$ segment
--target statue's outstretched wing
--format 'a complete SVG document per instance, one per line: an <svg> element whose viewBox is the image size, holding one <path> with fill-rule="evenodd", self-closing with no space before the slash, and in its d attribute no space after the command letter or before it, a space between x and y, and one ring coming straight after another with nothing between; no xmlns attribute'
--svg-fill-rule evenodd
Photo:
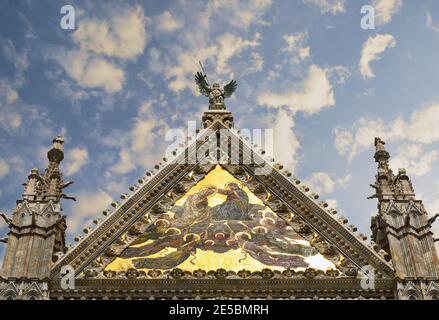
<svg viewBox="0 0 439 320"><path fill-rule="evenodd" d="M197 72L195 75L195 81L199 88L200 92L201 93L206 96L209 96L211 90L206 80L206 77L201 72Z"/></svg>
<svg viewBox="0 0 439 320"><path fill-rule="evenodd" d="M237 82L234 80L233 80L228 83L228 84L224 86L224 93L225 91L224 97L230 97L236 89L237 87Z"/></svg>

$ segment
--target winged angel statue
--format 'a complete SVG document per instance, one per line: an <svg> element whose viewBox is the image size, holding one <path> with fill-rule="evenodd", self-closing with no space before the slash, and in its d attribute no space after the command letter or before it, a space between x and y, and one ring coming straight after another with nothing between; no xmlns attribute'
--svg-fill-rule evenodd
<svg viewBox="0 0 439 320"><path fill-rule="evenodd" d="M209 98L209 109L225 109L224 99L230 97L237 88L237 83L235 80L231 80L228 84L221 88L219 84L215 82L211 87L209 83L206 74L201 72L197 72L195 76L195 81L198 86L201 93L205 96Z"/></svg>

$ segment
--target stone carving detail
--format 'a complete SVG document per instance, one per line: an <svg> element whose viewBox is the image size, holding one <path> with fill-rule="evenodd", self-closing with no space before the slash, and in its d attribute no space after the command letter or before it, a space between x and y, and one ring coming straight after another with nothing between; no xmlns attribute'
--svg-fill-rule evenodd
<svg viewBox="0 0 439 320"><path fill-rule="evenodd" d="M423 296L422 291L418 285L411 281L406 282L408 283L402 284L404 283L400 283L398 284L398 288L399 298L402 300L422 300Z"/></svg>
<svg viewBox="0 0 439 320"><path fill-rule="evenodd" d="M383 141L379 138L375 138L376 151L374 157L378 165L375 185L371 185L377 192L369 198L378 198L378 214L371 219L372 240L376 246L375 250L386 260L391 260L396 270L396 276L400 279L409 279L414 281L406 286L411 290L411 298L422 298L422 294L418 296L413 290L422 283L415 279L439 279L439 259L433 241L431 227L433 220L428 220L428 214L421 200L416 199L413 187L405 169L399 169L396 176L389 166L390 154L386 151ZM408 251L407 248L414 248Z"/></svg>
<svg viewBox="0 0 439 320"><path fill-rule="evenodd" d="M232 128L233 126L233 117L232 113L225 110L221 110L215 111L211 110L213 111L208 111L203 114L202 119L203 127L206 128L210 127L215 121L218 121L222 123L228 128Z"/></svg>
<svg viewBox="0 0 439 320"><path fill-rule="evenodd" d="M429 300L439 300L439 283L434 282L430 282L425 290L425 298Z"/></svg>
<svg viewBox="0 0 439 320"><path fill-rule="evenodd" d="M195 75L195 81L199 89L202 94L209 98L209 109L212 110L225 109L224 100L225 98L229 97L233 94L237 87L237 83L235 80L231 80L227 85L225 85L222 89L219 83L214 82L212 86L210 86L206 73L197 72Z"/></svg>
<svg viewBox="0 0 439 320"><path fill-rule="evenodd" d="M164 271L158 270L150 270L147 272L131 268L126 271L121 271L117 272L113 271L104 271L95 278L120 279L203 279L287 279L291 278L304 279L310 279L319 278L323 279L328 278L337 278L341 277L348 278L355 278L357 274L356 271L349 276L341 274L338 270L330 269L325 272L321 270L317 270L312 268L308 268L303 271L295 271L292 269L287 269L283 271L273 270L267 268L254 272L244 269L237 272L225 270L221 268L216 270L207 270L197 269L192 272L182 270L178 268Z"/></svg>
<svg viewBox="0 0 439 320"><path fill-rule="evenodd" d="M11 281L0 281L0 300L44 300L49 298L48 289L47 283L43 282L29 281L17 281L19 282Z"/></svg>

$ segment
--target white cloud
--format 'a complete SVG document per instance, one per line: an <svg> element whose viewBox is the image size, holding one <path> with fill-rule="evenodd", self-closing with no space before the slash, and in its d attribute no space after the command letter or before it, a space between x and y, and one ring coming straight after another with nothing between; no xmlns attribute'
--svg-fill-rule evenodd
<svg viewBox="0 0 439 320"><path fill-rule="evenodd" d="M439 104L434 104L423 109L418 110L413 113L408 124L408 129L404 133L406 136L407 140L428 144L435 142L439 139L439 128L438 124L437 119L439 119Z"/></svg>
<svg viewBox="0 0 439 320"><path fill-rule="evenodd" d="M0 159L0 179L4 178L10 171L10 168L8 164L4 159Z"/></svg>
<svg viewBox="0 0 439 320"><path fill-rule="evenodd" d="M319 7L321 13L323 14L330 13L334 15L345 12L345 0L304 0L305 3L314 5Z"/></svg>
<svg viewBox="0 0 439 320"><path fill-rule="evenodd" d="M338 208L338 201L335 199L325 199L325 201L328 205L329 208L334 208L334 209Z"/></svg>
<svg viewBox="0 0 439 320"><path fill-rule="evenodd" d="M434 196L434 200L428 201L424 201L424 204L429 215L432 216L439 212L439 199L437 195L435 198ZM439 221L437 220L436 220L431 229L435 238L439 238ZM439 241L435 242L436 249L439 253ZM436 185L439 186L439 180Z"/></svg>
<svg viewBox="0 0 439 320"><path fill-rule="evenodd" d="M295 123L294 122L294 116L289 112L280 108L275 119L273 129L273 133L275 138L274 141L273 152L274 150L274 158L284 165L286 169L293 173L295 170L298 162L297 157L297 150L299 149L300 145L299 141L293 131Z"/></svg>
<svg viewBox="0 0 439 320"><path fill-rule="evenodd" d="M125 149L121 149L119 155L119 159L117 163L110 168L111 171L117 174L125 174L135 169L135 165L133 162L129 151Z"/></svg>
<svg viewBox="0 0 439 320"><path fill-rule="evenodd" d="M375 36L370 36L364 44L361 55L359 66L360 71L364 79L374 78L374 74L370 66L371 61L376 61L380 59L379 54L383 52L388 48L395 47L396 43L393 36L389 34L379 34Z"/></svg>
<svg viewBox="0 0 439 320"><path fill-rule="evenodd" d="M437 238L438 240L439 236L439 224L437 223L434 225L433 226L432 231L436 240ZM437 240L435 243L435 246L438 253L439 251L439 243Z"/></svg>
<svg viewBox="0 0 439 320"><path fill-rule="evenodd" d="M388 23L392 20L392 16L399 11L402 7L402 0L374 0L371 5L375 8L376 22L377 24L382 25Z"/></svg>
<svg viewBox="0 0 439 320"><path fill-rule="evenodd" d="M223 33L216 38L215 44L205 47L194 47L188 50L182 50L178 49L175 56L176 64L165 66L165 75L168 80L168 88L176 93L188 88L195 90L193 82L193 72L198 69L198 61L210 61L214 62L216 75L230 74L231 70L229 63L231 58L238 55L246 49L260 45L259 39L261 34L256 33L253 39L245 39L230 33Z"/></svg>
<svg viewBox="0 0 439 320"><path fill-rule="evenodd" d="M109 62L105 59L95 57L84 51L73 51L69 53L57 55L56 59L64 68L68 75L78 83L82 87L97 88L101 88L110 93L120 91L125 81L125 76L123 70L115 64Z"/></svg>
<svg viewBox="0 0 439 320"><path fill-rule="evenodd" d="M26 50L22 50L19 54L16 50L15 46L11 40L7 39L1 39L0 37L0 41L2 52L6 59L11 62L15 67L17 71L22 72L28 69L29 64L28 59L28 54Z"/></svg>
<svg viewBox="0 0 439 320"><path fill-rule="evenodd" d="M391 167L395 170L399 168L405 168L412 175L418 176L422 176L430 172L432 168L432 163L439 159L439 152L435 150L428 152L424 153L420 144L411 144L406 144L400 147L395 157L391 158L390 163Z"/></svg>
<svg viewBox="0 0 439 320"><path fill-rule="evenodd" d="M168 89L178 94L182 91L187 89L192 90L194 94L199 94L193 81L193 73L199 69L198 61L202 61L211 80L226 83L237 72L242 75L260 71L263 66L264 59L259 52L251 49L260 45L260 33L249 31L251 26L268 24L263 19L264 15L271 8L272 0L225 0L223 1L195 2L180 1L172 11L172 16L175 20L183 22L190 21L184 24L184 28L179 29L179 35L173 40L162 45L160 49L150 50L149 55L153 61L149 60L147 64L147 70L142 73L142 79L149 87L153 82L151 74L164 76L167 83ZM240 58L239 62L235 63L235 58ZM231 30L225 32L225 26ZM254 36L249 35L251 32Z"/></svg>
<svg viewBox="0 0 439 320"><path fill-rule="evenodd" d="M139 109L139 113L142 114L146 114L150 113L154 102L153 100L145 100L141 105Z"/></svg>
<svg viewBox="0 0 439 320"><path fill-rule="evenodd" d="M242 74L245 75L247 75L255 72L262 71L264 64L264 60L262 56L257 52L252 52L250 55L250 64Z"/></svg>
<svg viewBox="0 0 439 320"><path fill-rule="evenodd" d="M8 127L12 129L15 129L21 126L22 122L22 118L21 115L11 110L9 110L10 112L0 114L0 124L6 127Z"/></svg>
<svg viewBox="0 0 439 320"><path fill-rule="evenodd" d="M142 53L149 39L149 35L146 31L146 22L147 20L141 7L137 6L113 16L109 21L105 21L92 18L85 18L80 21L77 31L73 34L73 38L83 51L89 51L98 54L103 54L110 57L115 57L123 59L134 59Z"/></svg>
<svg viewBox="0 0 439 320"><path fill-rule="evenodd" d="M272 0L225 0L221 1L210 1L205 9L200 16L202 22L201 26L205 28L205 30L210 27L210 20L216 16L219 16L225 20L235 28L246 30L253 24L268 24L263 19L263 17L266 12L272 5Z"/></svg>
<svg viewBox="0 0 439 320"><path fill-rule="evenodd" d="M327 173L325 172L316 172L311 175L311 176L306 182L312 189L314 191L320 194L325 194L332 193L334 190L336 184L332 177Z"/></svg>
<svg viewBox="0 0 439 320"><path fill-rule="evenodd" d="M311 175L311 177L304 182L309 185L312 190L320 194L329 194L333 192L337 186L344 188L346 188L352 177L350 175L344 176L346 177L337 178L332 174L325 172L316 172Z"/></svg>
<svg viewBox="0 0 439 320"><path fill-rule="evenodd" d="M66 175L71 175L76 173L77 172L87 163L88 159L88 153L87 149L83 148L74 148L68 152L66 157L67 159L65 170Z"/></svg>
<svg viewBox="0 0 439 320"><path fill-rule="evenodd" d="M7 226L5 221L2 219L0 219L0 231L2 231L1 235L2 234L3 237L3 233L4 234L2 229L6 227ZM3 257L2 253L1 255L2 252L0 250L0 263L1 261L1 260ZM2 194L2 190L0 190L0 197ZM1 211L3 211L2 209ZM4 211L6 211L5 209ZM2 247L4 247L3 245Z"/></svg>
<svg viewBox="0 0 439 320"><path fill-rule="evenodd" d="M282 93L262 92L257 98L258 104L278 108L283 106L287 106L293 112L301 111L309 115L317 113L323 108L335 105L335 100L332 87L325 69L322 69L315 65L311 65L308 70L308 77L303 83L300 89Z"/></svg>
<svg viewBox="0 0 439 320"><path fill-rule="evenodd" d="M337 150L340 155L349 155L349 159L353 158L352 157L351 154L354 142L354 137L350 130L343 128L338 127L334 129L334 136L335 134L334 144Z"/></svg>
<svg viewBox="0 0 439 320"><path fill-rule="evenodd" d="M347 188L352 178L352 176L353 175L349 174L347 176L341 177L336 180L336 182L339 186L343 188Z"/></svg>
<svg viewBox="0 0 439 320"><path fill-rule="evenodd" d="M282 36L285 42L285 46L280 51L291 53L291 63L297 63L310 57L310 47L305 45L308 36L306 32L301 32L293 34L285 34Z"/></svg>
<svg viewBox="0 0 439 320"><path fill-rule="evenodd" d="M21 126L22 122L22 118L20 114L16 110L15 106L17 101L19 100L19 96L17 90L12 86L4 79L0 79L0 124L6 128L16 129Z"/></svg>
<svg viewBox="0 0 439 320"><path fill-rule="evenodd" d="M349 69L341 65L337 65L337 66L330 67L328 70L328 74L329 73L331 78L335 78L335 82L338 84L345 84L347 80L351 75Z"/></svg>
<svg viewBox="0 0 439 320"><path fill-rule="evenodd" d="M17 101L19 96L18 97L18 92L9 84L4 80L2 79L0 82L0 103L3 104L11 104Z"/></svg>
<svg viewBox="0 0 439 320"><path fill-rule="evenodd" d="M87 221L94 217L108 207L112 201L112 198L105 192L101 190L95 191L87 190L89 191L81 191L77 198L79 200L75 202L73 210L72 209L73 214L68 216L67 224L70 232L77 232L79 228L83 226Z"/></svg>
<svg viewBox="0 0 439 320"><path fill-rule="evenodd" d="M217 38L217 46L216 50L218 50L217 55L217 63L216 70L218 74L223 74L231 72L228 63L233 56L237 55L247 48L252 47L259 46L260 44L259 39L261 34L256 33L253 40L241 38L230 33L224 33Z"/></svg>
<svg viewBox="0 0 439 320"><path fill-rule="evenodd" d="M27 168L25 164L25 160L21 157L17 155L10 157L7 160L7 164L9 168L9 172L13 171L18 173L22 173L29 169L30 168ZM45 160L44 164L46 164L47 154L47 148L46 151L45 156Z"/></svg>
<svg viewBox="0 0 439 320"><path fill-rule="evenodd" d="M394 120L386 123L381 119L359 118L350 129L338 127L334 130L335 138L335 145L340 155L345 155L350 160L354 158L358 153L363 151L372 146L375 138L379 136L386 141L405 141L422 144L429 144L439 141L439 127L436 120L439 119L439 104L435 104L413 112L409 120L405 120L399 117Z"/></svg>
<svg viewBox="0 0 439 320"><path fill-rule="evenodd" d="M129 187L128 180L128 178L126 177L121 177L114 181L110 181L105 184L105 190L113 194L121 194L126 193Z"/></svg>
<svg viewBox="0 0 439 320"><path fill-rule="evenodd" d="M427 11L426 14L426 27L430 29L435 32L439 32L439 24L437 24L433 23L433 20L431 15L429 11Z"/></svg>
<svg viewBox="0 0 439 320"><path fill-rule="evenodd" d="M292 52L296 50L299 42L303 41L307 36L306 33L297 33L295 34L284 34L282 37L284 40L286 44L285 45L282 49L281 47L281 51Z"/></svg>
<svg viewBox="0 0 439 320"><path fill-rule="evenodd" d="M159 31L168 32L172 32L182 28L183 24L183 23L175 18L169 11L164 11L161 15L157 16L155 20L156 22L156 26Z"/></svg>
<svg viewBox="0 0 439 320"><path fill-rule="evenodd" d="M59 99L66 99L75 105L79 105L80 101L91 97L85 89L80 88L74 84L75 83L66 77L62 78L59 77L59 73L52 73L47 70L46 75L49 79L54 81L53 93L55 91Z"/></svg>
<svg viewBox="0 0 439 320"><path fill-rule="evenodd" d="M275 144L274 149L275 158L280 160L286 167L289 171L294 172L298 163L297 154L300 144L298 139L293 131L295 123L294 118L295 113L301 111L309 115L317 113L323 108L333 106L335 103L332 87L329 81L326 70L322 69L315 65L311 65L308 70L308 76L302 83L300 88L289 92L279 93L275 93L268 91L260 93L257 98L258 104L267 106L277 108L278 110L274 125Z"/></svg>
<svg viewBox="0 0 439 320"><path fill-rule="evenodd" d="M133 170L138 166L139 166L145 169L153 166L159 157L163 155L166 145L164 139L166 131L170 128L167 123L161 119L148 115L148 118L144 118L140 116L135 119L135 124L127 133L126 137L121 137L121 139L129 142L121 146L119 153L119 159L110 169L111 172L118 174L125 174Z"/></svg>
<svg viewBox="0 0 439 320"><path fill-rule="evenodd" d="M84 18L80 20L79 27L73 34L73 39L77 47L69 52L58 52L54 54L54 57L65 70L70 77L76 81L79 86L86 88L100 88L109 93L117 92L121 90L125 81L125 74L122 68L118 64L118 60L134 60L143 53L145 47L149 39L149 35L146 29L147 23L142 7L139 6L124 10L106 20L100 20L96 18ZM111 62L108 58L112 58Z"/></svg>
<svg viewBox="0 0 439 320"><path fill-rule="evenodd" d="M31 118L31 111L29 111L32 107L22 102L19 95L18 90L28 82L24 75L29 66L28 56L28 52L26 48L17 51L15 45L11 40L0 37L0 52L6 62L13 67L14 71L13 75L7 78L0 78L0 126L6 129L16 129L21 127L23 121L21 113L27 112L27 119Z"/></svg>

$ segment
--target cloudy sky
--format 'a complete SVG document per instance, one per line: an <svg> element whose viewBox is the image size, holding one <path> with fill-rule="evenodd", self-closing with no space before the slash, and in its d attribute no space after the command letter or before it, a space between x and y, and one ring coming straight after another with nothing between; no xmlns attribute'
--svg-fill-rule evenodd
<svg viewBox="0 0 439 320"><path fill-rule="evenodd" d="M78 198L78 202L64 201L64 212L68 216L69 240L85 226L142 175L159 161L168 143L163 140L166 131L173 128L186 128L188 120L200 121L202 112L208 108L206 98L199 95L193 82L198 60L202 60L210 78L223 82L235 79L240 83L236 95L226 103L235 117L235 128L274 128L276 158L298 177L308 183L363 232L369 234L370 216L376 213L376 200L365 200L374 191L367 185L374 181L373 138L381 135L392 155L391 168L405 167L414 184L418 197L423 200L431 214L439 212L439 62L439 2L435 0L368 0L224 1L127 1L122 5L117 1L68 1L75 8L76 26L75 30L63 30L60 26L62 1L0 1L0 209L10 215L31 167L45 168L47 151L54 136L61 133L65 138L65 160L62 165L65 179L76 181L67 191ZM361 29L362 5L373 5L376 11L375 30ZM0 234L6 234L6 227L0 222ZM0 245L0 256L5 246Z"/></svg>

